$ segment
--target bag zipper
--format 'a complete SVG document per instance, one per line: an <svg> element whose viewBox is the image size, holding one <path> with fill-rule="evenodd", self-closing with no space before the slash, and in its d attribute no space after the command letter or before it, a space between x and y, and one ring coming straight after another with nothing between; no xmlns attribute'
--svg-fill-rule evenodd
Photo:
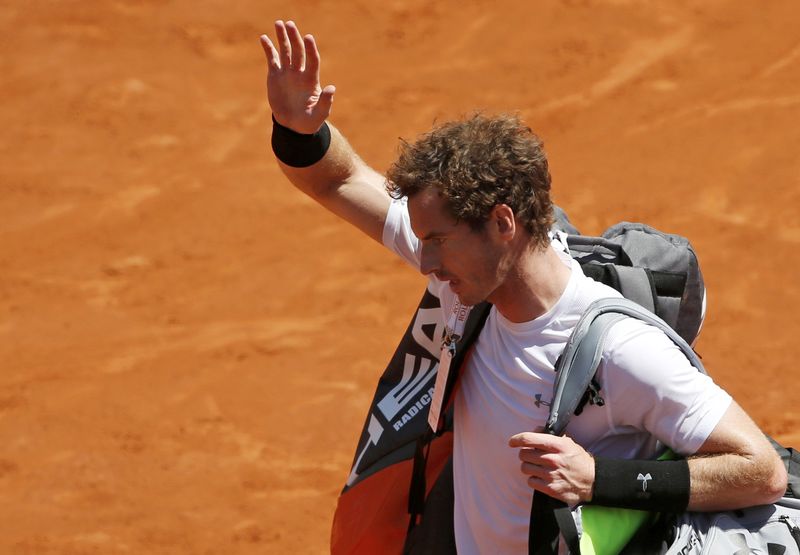
<svg viewBox="0 0 800 555"><path fill-rule="evenodd" d="M800 527L795 523L786 515L782 515L777 519L782 522L788 527L793 538L797 544L798 548L800 548Z"/></svg>

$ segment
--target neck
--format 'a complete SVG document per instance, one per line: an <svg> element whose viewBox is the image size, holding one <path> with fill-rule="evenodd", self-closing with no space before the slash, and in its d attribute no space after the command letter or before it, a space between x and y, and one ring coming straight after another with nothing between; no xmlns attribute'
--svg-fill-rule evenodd
<svg viewBox="0 0 800 555"><path fill-rule="evenodd" d="M557 303L567 286L572 271L565 265L553 249L548 247L525 250L510 268L503 282L488 299L505 318L512 322L519 323L532 320L546 313Z"/></svg>

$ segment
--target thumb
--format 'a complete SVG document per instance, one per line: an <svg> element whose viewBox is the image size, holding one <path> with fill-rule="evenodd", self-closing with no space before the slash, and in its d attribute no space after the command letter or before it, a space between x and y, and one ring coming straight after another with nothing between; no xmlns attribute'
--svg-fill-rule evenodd
<svg viewBox="0 0 800 555"><path fill-rule="evenodd" d="M333 99L336 88L332 85L327 85L321 92L316 108L319 114L323 116L326 120L330 114L332 107Z"/></svg>

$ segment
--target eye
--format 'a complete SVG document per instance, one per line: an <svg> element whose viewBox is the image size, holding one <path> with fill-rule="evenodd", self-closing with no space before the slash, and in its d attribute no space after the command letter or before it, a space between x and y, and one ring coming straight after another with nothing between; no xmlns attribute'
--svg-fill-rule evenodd
<svg viewBox="0 0 800 555"><path fill-rule="evenodd" d="M448 240L446 236L440 235L433 235L428 237L427 237L422 240L423 244L431 245L433 246L440 247L444 245Z"/></svg>

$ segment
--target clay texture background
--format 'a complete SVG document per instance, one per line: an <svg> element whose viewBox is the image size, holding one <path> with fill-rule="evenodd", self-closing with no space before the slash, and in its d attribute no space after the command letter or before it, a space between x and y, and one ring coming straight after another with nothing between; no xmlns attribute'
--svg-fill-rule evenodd
<svg viewBox="0 0 800 555"><path fill-rule="evenodd" d="M597 233L618 220L644 221L691 238L701 259L709 290L709 313L698 347L711 374L776 438L800 448L800 409L797 402L800 210L800 10L795 0L639 3L625 0L508 2L444 1L163 1L51 2L33 0L0 6L0 515L0 554L176 554L325 553L337 495L346 477L373 386L422 293L424 278L295 191L278 170L269 148L270 119L265 97L265 62L257 39L277 18L292 19L317 38L323 57L322 82L338 86L332 119L367 162L383 172L395 156L399 136L410 140L434 123L474 111L518 111L545 141L554 180L554 196L584 233Z"/></svg>

